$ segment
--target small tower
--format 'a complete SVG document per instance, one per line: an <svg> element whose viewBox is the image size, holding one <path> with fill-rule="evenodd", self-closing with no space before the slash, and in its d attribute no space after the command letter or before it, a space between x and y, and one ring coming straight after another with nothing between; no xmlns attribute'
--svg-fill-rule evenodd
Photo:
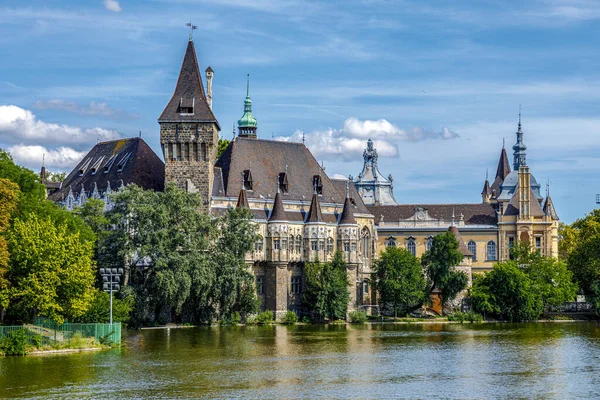
<svg viewBox="0 0 600 400"><path fill-rule="evenodd" d="M482 196L482 201L484 204L488 204L491 202L492 192L489 182L488 178L488 174L486 170L486 177L483 189L481 194Z"/></svg>
<svg viewBox="0 0 600 400"><path fill-rule="evenodd" d="M239 137L253 138L256 139L257 137L257 120L253 117L252 112L252 103L249 92L249 73L247 76L247 94L244 103L244 114L238 121Z"/></svg>
<svg viewBox="0 0 600 400"><path fill-rule="evenodd" d="M191 35L189 40L174 93L158 120L160 127L160 140L165 162L165 184L174 183L179 187L191 192L199 192L203 200L205 209L208 210L214 177L214 168L218 145L218 134L220 127L218 122L212 111L204 91L193 41ZM212 69L208 68L206 75L212 77ZM208 93L213 89L209 83Z"/></svg>
<svg viewBox="0 0 600 400"><path fill-rule="evenodd" d="M378 168L378 154L373 145L373 141L368 138L367 147L363 153L364 162L362 171L358 176L354 183L358 192L362 198L365 205L397 205L398 203L394 197L392 179L391 174L387 179L382 175Z"/></svg>

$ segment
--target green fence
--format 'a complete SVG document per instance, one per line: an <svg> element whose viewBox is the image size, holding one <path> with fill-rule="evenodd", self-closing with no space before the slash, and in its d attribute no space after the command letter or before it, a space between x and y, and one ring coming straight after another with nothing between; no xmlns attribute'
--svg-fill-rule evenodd
<svg viewBox="0 0 600 400"><path fill-rule="evenodd" d="M89 339L93 338L96 342L109 344L121 342L121 323L115 323L111 324L99 323L82 324L76 323L66 323L59 325L49 320L38 319L34 324L26 324L18 326L0 326L0 338L9 332L24 329L32 335L39 335L44 343L51 344L58 344L70 342L72 339L77 338Z"/></svg>

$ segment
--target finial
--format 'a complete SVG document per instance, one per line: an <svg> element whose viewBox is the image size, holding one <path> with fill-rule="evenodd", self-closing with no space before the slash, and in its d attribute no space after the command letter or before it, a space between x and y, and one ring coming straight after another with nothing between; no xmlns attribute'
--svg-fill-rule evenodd
<svg viewBox="0 0 600 400"><path fill-rule="evenodd" d="M280 193L280 178L278 174L277 177L277 193Z"/></svg>
<svg viewBox="0 0 600 400"><path fill-rule="evenodd" d="M305 133L306 132L302 131L302 143L305 144Z"/></svg>
<svg viewBox="0 0 600 400"><path fill-rule="evenodd" d="M198 26L192 24L191 20L189 23L186 23L186 27L187 26L190 28L189 39L190 42L193 41L193 30L199 29L198 28Z"/></svg>
<svg viewBox="0 0 600 400"><path fill-rule="evenodd" d="M244 172L242 170L241 175L241 189L244 190L246 189L245 186Z"/></svg>
<svg viewBox="0 0 600 400"><path fill-rule="evenodd" d="M42 167L46 166L45 165L45 153L43 153Z"/></svg>
<svg viewBox="0 0 600 400"><path fill-rule="evenodd" d="M312 194L317 195L317 188L318 180L316 179L314 179L314 193Z"/></svg>
<svg viewBox="0 0 600 400"><path fill-rule="evenodd" d="M519 104L519 116L518 127L521 128L521 104Z"/></svg>
<svg viewBox="0 0 600 400"><path fill-rule="evenodd" d="M140 129L139 134L139 138L143 137L142 136L142 132Z"/></svg>
<svg viewBox="0 0 600 400"><path fill-rule="evenodd" d="M349 198L349 180L347 180L346 183L346 198Z"/></svg>
<svg viewBox="0 0 600 400"><path fill-rule="evenodd" d="M452 221L451 226L455 226L455 211L453 206L452 211Z"/></svg>
<svg viewBox="0 0 600 400"><path fill-rule="evenodd" d="M488 181L488 168L486 168L486 181Z"/></svg>
<svg viewBox="0 0 600 400"><path fill-rule="evenodd" d="M324 173L325 170L324 161L322 161L321 164L321 169Z"/></svg>
<svg viewBox="0 0 600 400"><path fill-rule="evenodd" d="M232 129L233 139L235 139L236 132L235 127L235 123L232 124Z"/></svg>
<svg viewBox="0 0 600 400"><path fill-rule="evenodd" d="M247 75L247 96L245 97L250 97L249 90L249 72Z"/></svg>
<svg viewBox="0 0 600 400"><path fill-rule="evenodd" d="M550 180L548 176L546 186L546 197L548 197L550 192L549 193L550 189Z"/></svg>
<svg viewBox="0 0 600 400"><path fill-rule="evenodd" d="M503 149L505 149L505 139L503 136Z"/></svg>

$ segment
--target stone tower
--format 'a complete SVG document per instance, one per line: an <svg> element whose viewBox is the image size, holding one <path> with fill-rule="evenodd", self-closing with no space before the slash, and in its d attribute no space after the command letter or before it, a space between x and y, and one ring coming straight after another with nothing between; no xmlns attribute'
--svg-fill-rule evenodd
<svg viewBox="0 0 600 400"><path fill-rule="evenodd" d="M160 127L160 140L165 162L165 184L172 183L190 192L200 192L206 209L208 209L214 177L214 167L218 145L219 124L213 113L204 91L193 41L189 40L174 93L158 120ZM212 79L212 68L209 75Z"/></svg>

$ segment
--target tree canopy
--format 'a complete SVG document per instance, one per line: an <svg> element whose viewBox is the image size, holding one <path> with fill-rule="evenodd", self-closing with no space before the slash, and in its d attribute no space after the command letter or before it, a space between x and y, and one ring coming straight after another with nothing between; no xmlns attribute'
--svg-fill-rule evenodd
<svg viewBox="0 0 600 400"><path fill-rule="evenodd" d="M340 251L337 251L332 262L321 262L317 261L305 264L304 268L304 272L306 280L306 289L303 294L303 302L306 307L313 312L319 321L327 320L345 319L349 300L350 299L348 278L346 264Z"/></svg>
<svg viewBox="0 0 600 400"><path fill-rule="evenodd" d="M464 258L463 254L458 250L459 244L456 238L452 232L445 232L445 233L434 236L430 250L425 253L422 258L422 263L429 281L429 291L438 288L442 293L444 305L456 298L459 293L468 287L468 276L463 272L455 269Z"/></svg>
<svg viewBox="0 0 600 400"><path fill-rule="evenodd" d="M412 309L422 304L426 299L427 283L423 275L423 271L418 258L414 256L406 248L388 247L385 251L381 253L380 257L375 264L376 287L384 307L391 306L395 316L407 313Z"/></svg>

